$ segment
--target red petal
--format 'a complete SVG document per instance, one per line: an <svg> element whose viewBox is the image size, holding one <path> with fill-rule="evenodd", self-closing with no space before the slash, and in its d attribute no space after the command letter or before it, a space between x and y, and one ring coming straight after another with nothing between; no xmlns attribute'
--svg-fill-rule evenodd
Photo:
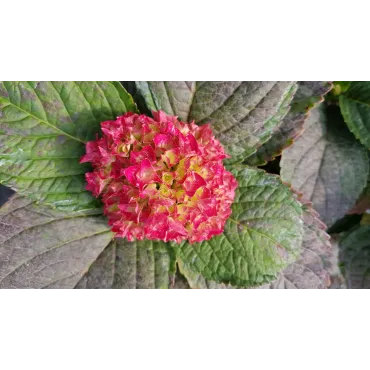
<svg viewBox="0 0 370 370"><path fill-rule="evenodd" d="M174 149L168 150L162 155L162 159L166 164L169 167L171 167L175 165L179 162L181 158L181 154L180 149L176 148Z"/></svg>
<svg viewBox="0 0 370 370"><path fill-rule="evenodd" d="M81 158L80 163L91 162L96 162L100 160L100 154L99 150L98 143L97 141L90 141L86 143L86 154Z"/></svg>
<svg viewBox="0 0 370 370"><path fill-rule="evenodd" d="M140 169L136 174L137 185L141 191L143 189L145 185L156 182L160 183L162 181L161 180L153 168L151 164L148 159L144 159L140 164Z"/></svg>
<svg viewBox="0 0 370 370"><path fill-rule="evenodd" d="M187 176L183 184L185 190L187 194L187 195L192 196L194 195L198 188L202 187L200 186L205 186L206 184L205 180L198 174L195 172L190 172Z"/></svg>
<svg viewBox="0 0 370 370"><path fill-rule="evenodd" d="M139 166L131 166L123 170L123 174L132 185L137 186L137 174L139 170Z"/></svg>
<svg viewBox="0 0 370 370"><path fill-rule="evenodd" d="M145 146L141 151L132 151L130 155L130 161L132 164L136 164L141 162L142 160L147 159L151 162L157 161L156 160L156 155L152 147L153 146L147 145L149 146Z"/></svg>
<svg viewBox="0 0 370 370"><path fill-rule="evenodd" d="M87 190L92 192L95 197L99 196L101 192L102 192L109 181L109 179L103 179L95 172L91 172L93 173L86 173L85 176L87 182L86 189Z"/></svg>
<svg viewBox="0 0 370 370"><path fill-rule="evenodd" d="M167 149L171 149L174 147L175 143L175 137L169 134L157 134L154 138L153 140L157 148Z"/></svg>

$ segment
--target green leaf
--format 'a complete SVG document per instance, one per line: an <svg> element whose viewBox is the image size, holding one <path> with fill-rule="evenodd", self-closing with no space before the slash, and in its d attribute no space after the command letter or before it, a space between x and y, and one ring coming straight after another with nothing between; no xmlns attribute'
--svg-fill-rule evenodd
<svg viewBox="0 0 370 370"><path fill-rule="evenodd" d="M177 116L184 121L194 121L198 124L211 123L215 135L224 145L226 152L233 157L225 162L230 164L240 162L255 153L257 149L270 138L273 130L289 110L289 105L298 85L294 82L162 82L137 82L137 89L151 110L163 110L168 114Z"/></svg>
<svg viewBox="0 0 370 370"><path fill-rule="evenodd" d="M183 263L181 259L178 259L177 262L179 270L189 286L185 288L198 289L227 289L231 286L221 283L217 283L213 281L207 280L203 277L200 273L193 270ZM176 275L176 283L179 278Z"/></svg>
<svg viewBox="0 0 370 370"><path fill-rule="evenodd" d="M26 198L15 195L0 210L0 288L70 288L76 285L91 265L112 239L112 235L104 217L85 212L69 213L58 211L48 207L40 207Z"/></svg>
<svg viewBox="0 0 370 370"><path fill-rule="evenodd" d="M369 149L370 149L370 84L369 80L364 82L351 82L349 87L339 98L340 108L344 118L350 130L361 143Z"/></svg>
<svg viewBox="0 0 370 370"><path fill-rule="evenodd" d="M280 179L263 171L242 166L237 166L230 169L236 177L239 185L236 191L235 201L232 207L233 212L226 224L224 233L209 240L191 245L187 243L180 245L174 245L178 257L185 267L202 274L205 279L244 287L260 285L275 279L277 273L293 261L299 254L302 241L303 227L300 216L302 212L300 204L287 186L281 183Z"/></svg>
<svg viewBox="0 0 370 370"><path fill-rule="evenodd" d="M370 289L370 225L363 225L361 226L357 226L352 229L343 235L339 243L339 255L344 275L346 282L347 288Z"/></svg>
<svg viewBox="0 0 370 370"><path fill-rule="evenodd" d="M283 180L291 184L298 191L303 193L304 199L312 201L315 210L319 212L321 219L329 226L333 225L335 221L344 216L354 205L366 184L369 171L369 163L366 149L362 147L348 130L340 114L338 107L321 105L313 110L304 125L305 131L294 143L291 147L283 151L281 163L281 175Z"/></svg>
<svg viewBox="0 0 370 370"><path fill-rule="evenodd" d="M304 121L306 120L310 110L324 100L323 96L329 92L332 87L331 82L309 81L305 81L303 82L298 82L298 89L292 101L290 110L283 120L274 128L271 138L264 144L251 156L247 159L246 163L250 165L257 166L264 165L282 153L282 150L290 146L297 137L302 133Z"/></svg>
<svg viewBox="0 0 370 370"><path fill-rule="evenodd" d="M168 244L161 242L155 242L147 240L143 241L129 242L125 239L118 238L112 241L93 264L76 286L76 288L105 289L113 288L130 289L168 288L174 279L175 271L175 259L172 248Z"/></svg>
<svg viewBox="0 0 370 370"><path fill-rule="evenodd" d="M310 289L327 288L330 282L330 275L332 268L332 257L330 239L329 235L325 231L326 226L319 220L318 215L312 208L310 204L303 204L303 212L301 216L303 223L303 229L304 233L301 254L298 259L291 264L279 274L276 280L270 284L266 284L260 287L262 289L303 289L305 288ZM181 260L178 260L179 270L187 280L189 287L197 289L225 289L232 288L228 285L220 284L205 279L201 274L194 271L184 265Z"/></svg>
<svg viewBox="0 0 370 370"><path fill-rule="evenodd" d="M118 82L0 82L0 182L12 188L21 194L64 210L76 210L93 209L99 206L99 202L86 190L84 174L91 169L87 164L79 165L79 159L84 154L86 141L94 139L100 128L100 122L112 119L129 111L136 111L136 107L131 97Z"/></svg>
<svg viewBox="0 0 370 370"><path fill-rule="evenodd" d="M310 289L327 288L330 283L331 257L331 250L330 237L325 231L326 226L320 220L317 212L313 210L310 204L304 204L302 217L304 225L304 234L302 246L302 251L300 257L279 274L278 278L272 284L266 285L260 288L281 289Z"/></svg>

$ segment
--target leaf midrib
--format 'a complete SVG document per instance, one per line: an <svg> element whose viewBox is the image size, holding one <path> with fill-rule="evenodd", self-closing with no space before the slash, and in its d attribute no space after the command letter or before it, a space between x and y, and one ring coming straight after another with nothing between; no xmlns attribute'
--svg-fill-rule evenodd
<svg viewBox="0 0 370 370"><path fill-rule="evenodd" d="M273 239L267 235L266 235L259 231L255 229L250 228L247 226L235 220L230 217L229 220L242 227L252 232L254 232L260 235L269 240L278 246L283 247L279 242Z"/></svg>
<svg viewBox="0 0 370 370"><path fill-rule="evenodd" d="M57 131L61 134L70 138L83 144L86 144L86 142L80 139L69 134L55 126L45 120L40 118L29 112L28 112L25 110L16 105L9 100L3 99L5 98L0 97L0 101L2 101L14 107L20 111L24 113L38 121L43 123L48 126Z"/></svg>

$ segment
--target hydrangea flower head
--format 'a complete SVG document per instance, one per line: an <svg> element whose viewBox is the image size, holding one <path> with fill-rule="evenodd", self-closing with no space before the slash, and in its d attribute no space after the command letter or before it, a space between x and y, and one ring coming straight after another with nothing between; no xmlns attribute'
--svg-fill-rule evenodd
<svg viewBox="0 0 370 370"><path fill-rule="evenodd" d="M223 232L225 223L231 212L231 205L234 199L237 182L230 172L226 171L222 163L223 159L228 157L219 141L215 139L209 125L198 126L193 123L188 124L180 121L176 117L166 115L163 111L153 112L154 118L129 112L113 121L106 121L101 124L103 136L86 144L86 154L82 157L81 162L91 162L95 171L86 174L87 185L86 189L92 192L94 196L103 198L104 212L109 220L109 224L118 237L125 237L129 240L142 239L173 241L180 242L187 239L190 243L203 241Z"/></svg>

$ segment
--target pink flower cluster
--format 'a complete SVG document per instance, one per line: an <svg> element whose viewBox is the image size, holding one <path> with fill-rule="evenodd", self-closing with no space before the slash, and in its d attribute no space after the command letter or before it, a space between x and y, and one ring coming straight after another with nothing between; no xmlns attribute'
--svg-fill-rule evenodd
<svg viewBox="0 0 370 370"><path fill-rule="evenodd" d="M101 196L104 204L104 211L108 218L113 231L117 237L125 237L129 240L138 239L165 240L197 242L209 239L213 236L223 232L225 223L231 212L231 205L234 199L237 182L230 172L226 171L222 163L223 159L228 157L219 141L215 139L209 125L198 126L193 123L188 124L180 121L176 117L166 115L163 111L153 112L154 119L144 115L127 113L113 121L106 121L101 124L103 136L86 144L86 154L82 157L81 162L91 162L94 168L93 172L86 174L87 188L96 197Z"/></svg>

